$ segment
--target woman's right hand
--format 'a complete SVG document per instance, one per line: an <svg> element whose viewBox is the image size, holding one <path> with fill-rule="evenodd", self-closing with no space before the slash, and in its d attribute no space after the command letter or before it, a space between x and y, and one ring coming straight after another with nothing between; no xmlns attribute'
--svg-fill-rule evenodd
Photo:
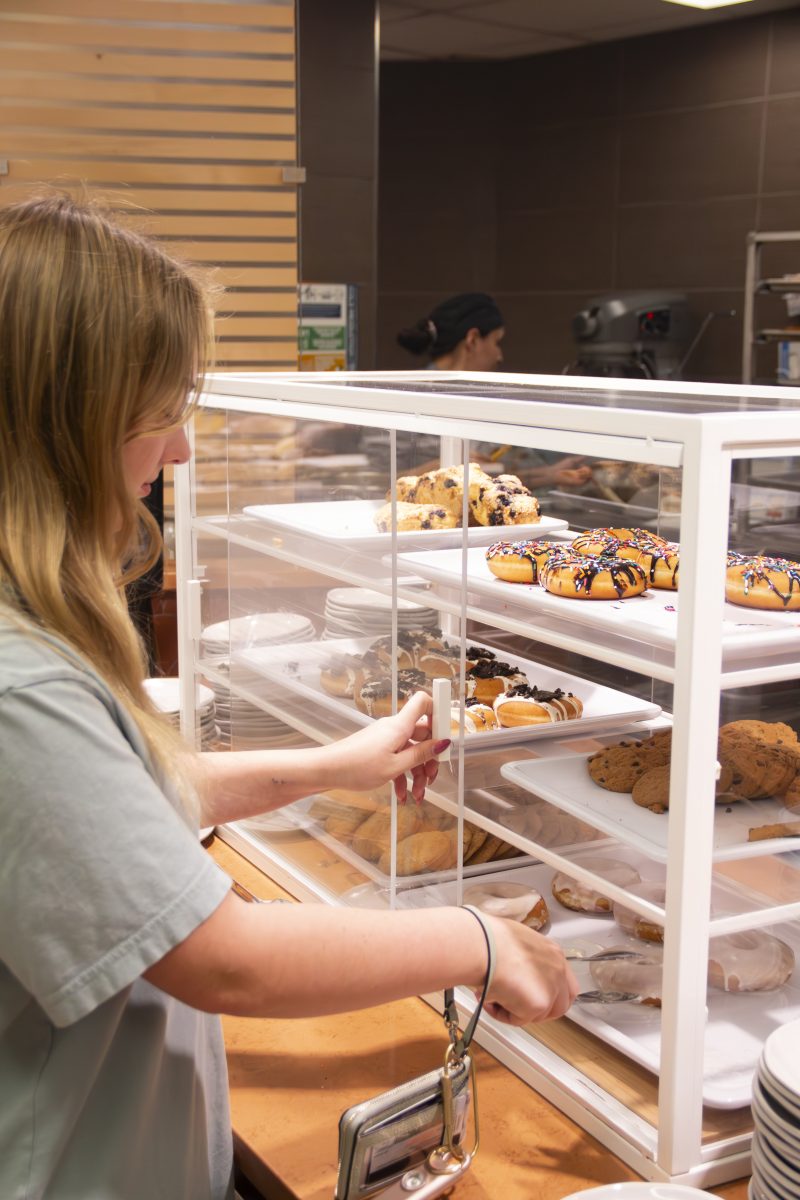
<svg viewBox="0 0 800 1200"><path fill-rule="evenodd" d="M496 949L495 973L485 1007L487 1013L498 1020L512 1026L557 1018L567 1012L579 990L577 981L558 944L517 921L482 914L483 918L491 927Z"/></svg>

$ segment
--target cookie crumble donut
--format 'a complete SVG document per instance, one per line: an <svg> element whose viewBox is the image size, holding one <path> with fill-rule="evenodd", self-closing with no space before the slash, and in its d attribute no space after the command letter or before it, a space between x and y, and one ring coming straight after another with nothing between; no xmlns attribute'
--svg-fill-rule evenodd
<svg viewBox="0 0 800 1200"><path fill-rule="evenodd" d="M800 563L781 558L769 557L754 557L730 564L730 552L727 565L725 595L728 602L736 605L782 611L800 609Z"/></svg>
<svg viewBox="0 0 800 1200"><path fill-rule="evenodd" d="M647 579L643 566L628 559L574 554L551 556L540 571L540 586L554 595L581 600L617 600L641 594L647 588Z"/></svg>
<svg viewBox="0 0 800 1200"><path fill-rule="evenodd" d="M352 698L354 693L354 686L357 678L363 667L362 659L357 656L335 655L320 669L320 684L325 692L330 695L348 698Z"/></svg>
<svg viewBox="0 0 800 1200"><path fill-rule="evenodd" d="M507 692L496 697L494 701L494 710L500 725L505 728L539 724L553 723L579 718L583 710L582 702L575 696L560 689L550 690L541 689L529 684L521 684L513 687Z"/></svg>
<svg viewBox="0 0 800 1200"><path fill-rule="evenodd" d="M591 885L583 883L575 879L567 872L557 872L553 878L551 888L555 899L564 907L574 911L592 913L610 913L612 909L612 901ZM576 864L600 874L610 882L626 888L641 881L639 873L635 868L619 860L597 857L575 859Z"/></svg>
<svg viewBox="0 0 800 1200"><path fill-rule="evenodd" d="M711 986L731 993L775 990L786 982L794 970L795 956L790 946L778 938L761 930L748 930L710 939L709 946L708 981Z"/></svg>
<svg viewBox="0 0 800 1200"><path fill-rule="evenodd" d="M464 715L464 725L467 734L485 732L498 728L498 721L493 708L490 704L472 698L465 700ZM451 707L451 732L460 733L460 704L454 703Z"/></svg>
<svg viewBox="0 0 800 1200"><path fill-rule="evenodd" d="M527 676L512 664L491 659L481 659L475 663L467 673L466 679L467 697L491 703L497 696L506 692L515 686L528 683Z"/></svg>
<svg viewBox="0 0 800 1200"><path fill-rule="evenodd" d="M353 698L357 708L371 717L376 718L392 715L392 677L371 678L361 686L355 688ZM406 670L397 672L397 706L399 711L415 692L427 690L428 680L422 672L415 670Z"/></svg>
<svg viewBox="0 0 800 1200"><path fill-rule="evenodd" d="M549 922L549 913L546 902L536 889L523 884L500 882L491 882L466 888L463 897L464 903L473 905L488 915L502 917L520 922L536 930L540 930Z"/></svg>
<svg viewBox="0 0 800 1200"><path fill-rule="evenodd" d="M400 632L397 637L395 656L399 670L413 669L416 665L416 645L410 636ZM386 666L390 667L392 660L393 643L391 635L386 635L372 642L364 657L372 656Z"/></svg>
<svg viewBox="0 0 800 1200"><path fill-rule="evenodd" d="M461 654L459 646L443 646L438 648L421 649L416 658L416 667L424 673L428 678L445 677L456 678L460 673ZM471 666L467 660L466 667Z"/></svg>
<svg viewBox="0 0 800 1200"><path fill-rule="evenodd" d="M648 543L666 545L665 540L655 533L638 528L603 527L586 531L575 538L571 544L572 550L579 554L616 556L619 548L624 543L632 543L636 545Z"/></svg>
<svg viewBox="0 0 800 1200"><path fill-rule="evenodd" d="M517 542L500 541L493 544L486 550L486 560L490 571L498 578L505 581L515 583L536 584L539 580L539 574L542 566L552 555L565 552L565 547L552 542L541 540L529 540Z"/></svg>

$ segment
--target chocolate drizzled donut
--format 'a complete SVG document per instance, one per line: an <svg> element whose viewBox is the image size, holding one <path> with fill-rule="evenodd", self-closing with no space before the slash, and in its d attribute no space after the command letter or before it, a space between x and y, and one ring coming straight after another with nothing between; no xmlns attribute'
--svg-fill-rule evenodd
<svg viewBox="0 0 800 1200"><path fill-rule="evenodd" d="M540 573L540 585L551 593L575 599L621 599L627 596L638 595L646 589L647 579L643 566L631 560L606 556L570 555L549 559Z"/></svg>

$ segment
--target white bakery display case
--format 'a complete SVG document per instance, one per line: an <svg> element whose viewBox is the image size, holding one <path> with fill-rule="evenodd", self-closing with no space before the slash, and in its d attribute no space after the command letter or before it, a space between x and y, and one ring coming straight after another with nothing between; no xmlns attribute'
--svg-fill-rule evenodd
<svg viewBox="0 0 800 1200"><path fill-rule="evenodd" d="M438 688L437 729L452 731L453 745L422 807L340 788L221 830L222 836L301 899L337 904L421 907L473 899L513 915L542 898L548 911L543 929L572 954L585 998L561 1021L519 1030L483 1018L478 1035L486 1047L646 1177L708 1185L748 1173L752 1079L765 1038L800 1015L800 862L796 682L800 672L800 575L791 564L774 577L772 559L796 538L792 504L769 482L800 450L800 391L787 389L555 377L405 373L320 375L228 374L213 376L194 425L194 462L176 472L176 539L183 728L194 731L197 683L214 690L221 749L325 744L396 708L415 687ZM593 550L622 556L613 570L604 557L569 564L574 539L601 525L617 539ZM522 582L498 577L495 543L521 543ZM409 447L435 436L441 470L408 473ZM679 570L677 590L654 587L653 544ZM736 573L768 597L753 607L731 591ZM558 463L578 457L585 468L576 487L563 482ZM247 464L246 438L256 443L264 486ZM633 957L590 963L587 955L628 950ZM458 999L465 1014L475 1001L465 991Z"/></svg>

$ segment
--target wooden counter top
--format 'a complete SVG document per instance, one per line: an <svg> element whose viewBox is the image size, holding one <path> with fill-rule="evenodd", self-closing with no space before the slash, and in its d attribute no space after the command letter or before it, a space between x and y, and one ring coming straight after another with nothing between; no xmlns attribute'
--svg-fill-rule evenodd
<svg viewBox="0 0 800 1200"><path fill-rule="evenodd" d="M337 1165L337 1122L343 1109L438 1065L446 1042L442 1020L423 1000L411 999L351 1014L300 1020L223 1018L230 1077L232 1119L237 1159L246 1175L268 1200L331 1200ZM602 1184L638 1178L634 1172L478 1046L475 1053L480 1105L481 1151L455 1194L462 1200L561 1200L570 1193ZM213 857L230 875L260 899L287 894L231 848L216 838L210 847ZM743 1181L710 1189L725 1200L747 1200L747 1184Z"/></svg>

